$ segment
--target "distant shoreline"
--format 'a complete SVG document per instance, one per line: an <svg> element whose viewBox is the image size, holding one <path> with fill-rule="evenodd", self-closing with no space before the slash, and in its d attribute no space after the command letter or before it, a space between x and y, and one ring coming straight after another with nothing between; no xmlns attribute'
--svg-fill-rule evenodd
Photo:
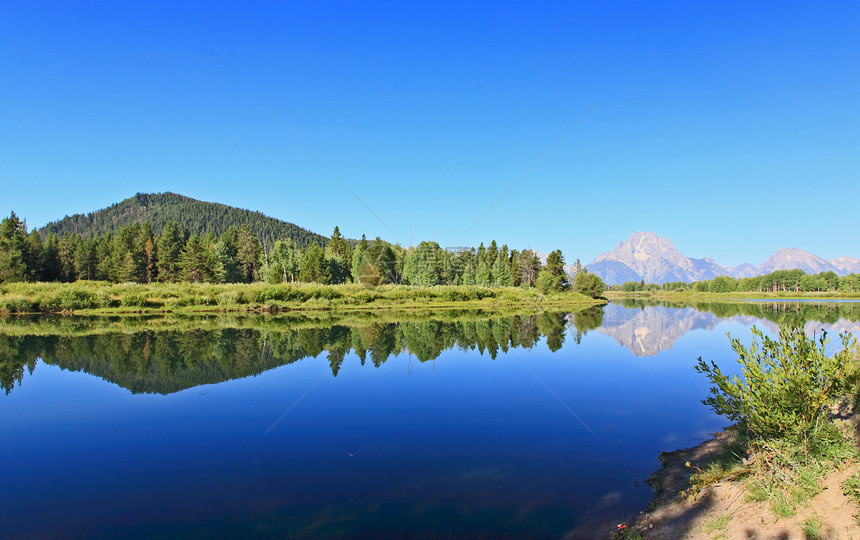
<svg viewBox="0 0 860 540"><path fill-rule="evenodd" d="M610 300L635 299L644 299L679 301L718 301L722 302L760 300L764 301L771 300L820 300L824 301L835 300L860 300L860 293L841 293L837 291L817 292L737 292L719 293L686 291L682 292L668 291L649 291L627 292L607 290L603 295Z"/></svg>

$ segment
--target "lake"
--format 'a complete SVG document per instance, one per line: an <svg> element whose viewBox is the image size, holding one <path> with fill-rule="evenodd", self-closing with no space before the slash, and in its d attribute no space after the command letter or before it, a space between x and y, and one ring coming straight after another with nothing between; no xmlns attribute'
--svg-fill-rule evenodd
<svg viewBox="0 0 860 540"><path fill-rule="evenodd" d="M773 334L783 323L807 324L807 331L857 331L860 303L762 302L688 305L626 301L575 313L510 314L451 312L343 319L280 316L156 318L122 317L0 320L0 423L2 536L6 538L293 537L425 537L552 538L597 536L646 507L653 494L645 482L659 465L659 453L698 444L729 423L702 404L710 385L693 367L699 355L732 372L734 361L726 333L748 340L753 323Z"/></svg>

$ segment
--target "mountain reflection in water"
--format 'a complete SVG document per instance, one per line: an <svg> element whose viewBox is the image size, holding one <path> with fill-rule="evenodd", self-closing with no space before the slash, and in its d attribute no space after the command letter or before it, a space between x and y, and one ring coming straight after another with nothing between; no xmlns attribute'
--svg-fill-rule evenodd
<svg viewBox="0 0 860 540"><path fill-rule="evenodd" d="M803 325L809 334L823 330L832 333L860 331L860 304L853 302L758 302L681 304L668 302L625 300L618 303L610 303L604 307L603 322L598 331L613 338L618 344L628 349L636 356L647 357L669 349L686 333L695 330L713 331L720 323L730 320L749 326L757 325L776 333L782 324Z"/></svg>

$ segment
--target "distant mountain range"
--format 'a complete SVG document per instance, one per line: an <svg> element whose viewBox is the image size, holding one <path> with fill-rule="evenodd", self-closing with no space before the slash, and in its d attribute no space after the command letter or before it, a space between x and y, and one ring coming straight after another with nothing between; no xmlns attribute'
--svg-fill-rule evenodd
<svg viewBox="0 0 860 540"><path fill-rule="evenodd" d="M710 258L698 259L688 257L675 248L671 241L654 233L637 231L633 233L627 241L620 242L613 250L602 254L586 266L589 271L598 275L608 284L618 284L628 281L641 281L660 284L675 281L692 282L712 279L718 276L728 276L740 278L762 275L778 270L800 269L809 274L832 271L841 276L860 272L860 260L850 257L827 260L797 248L781 248L758 267L747 262L734 267L720 265Z"/></svg>
<svg viewBox="0 0 860 540"><path fill-rule="evenodd" d="M140 193L104 209L85 214L76 214L48 224L39 230L42 237L53 232L60 236L65 232L89 236L114 233L124 226L148 222L157 235L168 221L176 222L180 228L199 235L210 233L219 236L230 228L248 225L255 236L271 245L277 240L291 239L304 249L313 243L324 246L328 238L305 229L297 225L267 216L259 212L247 210L221 204L201 201L174 193L167 192L151 194Z"/></svg>

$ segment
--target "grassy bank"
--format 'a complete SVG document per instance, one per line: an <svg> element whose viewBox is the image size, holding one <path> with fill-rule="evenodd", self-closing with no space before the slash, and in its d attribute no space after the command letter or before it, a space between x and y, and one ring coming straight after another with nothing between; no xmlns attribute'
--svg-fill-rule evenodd
<svg viewBox="0 0 860 540"><path fill-rule="evenodd" d="M691 303L696 302L720 302L743 301L753 299L818 299L823 300L860 299L860 293L844 293L836 291L818 292L792 292L788 291L768 292L735 292L721 293L686 291L639 291L635 292L607 291L603 295L610 300L629 299L649 299Z"/></svg>
<svg viewBox="0 0 860 540"><path fill-rule="evenodd" d="M330 285L305 284L273 285L260 283L250 284L217 284L169 283L147 284L80 281L73 283L17 283L0 285L0 313L15 314L42 313L117 313L142 311L164 313L247 312L268 312L322 310L357 310L433 308L437 309L456 308L484 309L517 306L562 308L600 304L606 301L571 292L544 295L536 290L504 287L492 288L465 286L415 287L390 285L370 289L360 284Z"/></svg>
<svg viewBox="0 0 860 540"><path fill-rule="evenodd" d="M745 532L773 532L780 527L788 538L800 531L808 538L821 538L825 530L856 533L860 518L860 507L853 507L853 517L835 519L836 510L860 503L860 455L855 438L856 420L850 420L860 398L860 350L855 339L847 334L840 335L841 344L829 355L828 337L822 333L810 339L799 326L782 327L778 339L767 337L754 327L749 348L736 339L730 339L739 367L726 374L713 362L699 360L696 368L712 382L711 394L702 402L736 424L696 448L661 455L665 467L648 481L655 487L655 503L637 519L636 525L616 537L675 538L681 533L721 534L730 538Z"/></svg>

